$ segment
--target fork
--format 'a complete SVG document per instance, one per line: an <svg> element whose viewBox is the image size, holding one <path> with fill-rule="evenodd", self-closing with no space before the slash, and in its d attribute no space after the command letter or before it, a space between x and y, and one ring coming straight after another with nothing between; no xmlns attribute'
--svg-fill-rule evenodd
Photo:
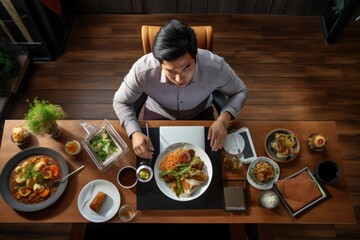
<svg viewBox="0 0 360 240"><path fill-rule="evenodd" d="M49 184L52 186L57 186L62 183L69 177L75 173L79 171L85 167L85 165L83 165L79 167L69 174L63 177L62 179L54 181Z"/></svg>
<svg viewBox="0 0 360 240"><path fill-rule="evenodd" d="M93 182L88 193L81 207L81 209L83 209L88 201L91 199L93 191L94 185L94 184Z"/></svg>

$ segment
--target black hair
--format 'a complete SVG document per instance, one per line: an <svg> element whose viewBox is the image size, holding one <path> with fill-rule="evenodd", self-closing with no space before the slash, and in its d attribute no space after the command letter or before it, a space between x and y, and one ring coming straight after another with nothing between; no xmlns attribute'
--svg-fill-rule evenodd
<svg viewBox="0 0 360 240"><path fill-rule="evenodd" d="M152 51L156 59L162 64L164 60L169 61L175 60L184 55L188 52L194 60L196 58L197 50L197 45L196 36L194 30L186 23L185 23L175 19L171 20L161 27L155 38Z"/></svg>

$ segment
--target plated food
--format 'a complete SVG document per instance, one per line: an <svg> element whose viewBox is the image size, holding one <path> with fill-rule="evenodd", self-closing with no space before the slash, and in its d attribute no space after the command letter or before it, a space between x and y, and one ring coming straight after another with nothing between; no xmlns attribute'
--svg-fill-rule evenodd
<svg viewBox="0 0 360 240"><path fill-rule="evenodd" d="M98 179L90 182L83 187L78 196L77 202L79 210L83 217L92 222L103 222L107 221L115 216L119 209L121 201L121 197L118 188L112 183L106 180L102 179ZM86 198L92 186L93 186L93 193L96 193L91 202L84 205L86 206L82 208L82 206L86 200ZM97 206L93 206L92 203L95 205ZM95 203L92 202L95 201Z"/></svg>
<svg viewBox="0 0 360 240"><path fill-rule="evenodd" d="M11 138L12 142L18 145L22 145L26 143L28 140L30 136L30 134L28 130L21 126L17 127L14 127L12 130Z"/></svg>
<svg viewBox="0 0 360 240"><path fill-rule="evenodd" d="M279 179L280 173L280 168L277 163L269 158L265 157L259 157L253 161L249 166L247 173L247 179L250 184L256 188L263 190L266 190L271 188L275 182Z"/></svg>
<svg viewBox="0 0 360 240"><path fill-rule="evenodd" d="M265 143L265 150L269 157L278 162L285 162L290 161L295 159L299 153L300 149L300 144L297 137L294 133L289 130L285 129L274 129L266 136Z"/></svg>
<svg viewBox="0 0 360 240"><path fill-rule="evenodd" d="M174 200L183 201L188 201L199 197L208 187L212 177L212 165L210 160L204 150L197 146L189 143L177 143L169 146L157 157L154 168L154 174L156 182L160 190L166 195Z"/></svg>
<svg viewBox="0 0 360 240"><path fill-rule="evenodd" d="M98 213L100 210L107 197L107 194L101 191L98 191L98 192L95 196L91 202L89 206L94 212Z"/></svg>
<svg viewBox="0 0 360 240"><path fill-rule="evenodd" d="M45 155L34 155L27 158L19 163L11 173L9 180L9 188L13 197L17 200L23 203L28 204L41 203L47 199L57 191L58 185L53 182L60 180L62 176L60 170L60 166L58 162L53 158L49 156Z"/></svg>
<svg viewBox="0 0 360 240"><path fill-rule="evenodd" d="M87 123L81 122L81 124L88 133L82 141L82 145L83 145L86 151L90 156L96 165L100 170L104 172L110 168L113 164L126 154L129 150L128 146L111 124L105 119L102 123L95 127Z"/></svg>
<svg viewBox="0 0 360 240"><path fill-rule="evenodd" d="M65 151L70 155L75 155L79 153L80 153L81 149L81 147L80 143L76 140L73 140L66 142L65 147Z"/></svg>
<svg viewBox="0 0 360 240"><path fill-rule="evenodd" d="M328 139L322 134L318 133L314 133L310 135L308 139L308 144L310 148L311 149L315 151L322 151L326 149L327 141Z"/></svg>
<svg viewBox="0 0 360 240"><path fill-rule="evenodd" d="M15 209L20 211L29 212L41 210L53 204L63 193L67 185L67 180L58 185L59 184L53 184L55 181L68 174L68 167L65 160L62 155L52 149L40 147L34 147L23 150L11 158L4 167L0 177L0 190L5 202Z"/></svg>
<svg viewBox="0 0 360 240"><path fill-rule="evenodd" d="M255 164L252 172L255 180L260 183L267 183L273 179L274 179L275 175L275 169L271 163L266 161L260 161Z"/></svg>
<svg viewBox="0 0 360 240"><path fill-rule="evenodd" d="M169 186L176 195L176 196L189 197L196 189L199 185L208 179L207 173L203 171L204 167L204 163L199 156L195 155L195 150L191 148L190 149L184 148L177 148L167 154L159 166L160 173L160 178L170 185Z"/></svg>
<svg viewBox="0 0 360 240"><path fill-rule="evenodd" d="M90 145L96 155L101 162L104 162L110 157L120 150L120 149L115 142L107 130L103 128L89 140Z"/></svg>

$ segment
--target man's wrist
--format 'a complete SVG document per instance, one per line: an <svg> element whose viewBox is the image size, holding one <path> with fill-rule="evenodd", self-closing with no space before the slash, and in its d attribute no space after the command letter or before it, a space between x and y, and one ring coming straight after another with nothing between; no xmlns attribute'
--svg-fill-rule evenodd
<svg viewBox="0 0 360 240"><path fill-rule="evenodd" d="M222 112L218 118L215 120L222 122L223 126L224 124L225 129L227 129L231 121L232 117L232 116L229 112L225 111L226 112Z"/></svg>
<svg viewBox="0 0 360 240"><path fill-rule="evenodd" d="M217 118L219 119L214 120L217 121L221 122L225 129L227 129L227 127L228 127L226 122L224 120Z"/></svg>

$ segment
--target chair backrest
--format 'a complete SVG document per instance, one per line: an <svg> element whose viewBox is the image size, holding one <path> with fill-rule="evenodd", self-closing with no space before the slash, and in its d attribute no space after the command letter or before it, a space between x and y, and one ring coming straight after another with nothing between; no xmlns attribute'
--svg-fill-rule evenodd
<svg viewBox="0 0 360 240"><path fill-rule="evenodd" d="M213 49L213 33L212 26L192 26L192 28L195 32L197 41L197 44L198 48L206 49L212 51ZM142 42L144 54L150 53L152 50L152 48L156 35L160 28L160 26L157 26L143 25L141 29L141 32Z"/></svg>

